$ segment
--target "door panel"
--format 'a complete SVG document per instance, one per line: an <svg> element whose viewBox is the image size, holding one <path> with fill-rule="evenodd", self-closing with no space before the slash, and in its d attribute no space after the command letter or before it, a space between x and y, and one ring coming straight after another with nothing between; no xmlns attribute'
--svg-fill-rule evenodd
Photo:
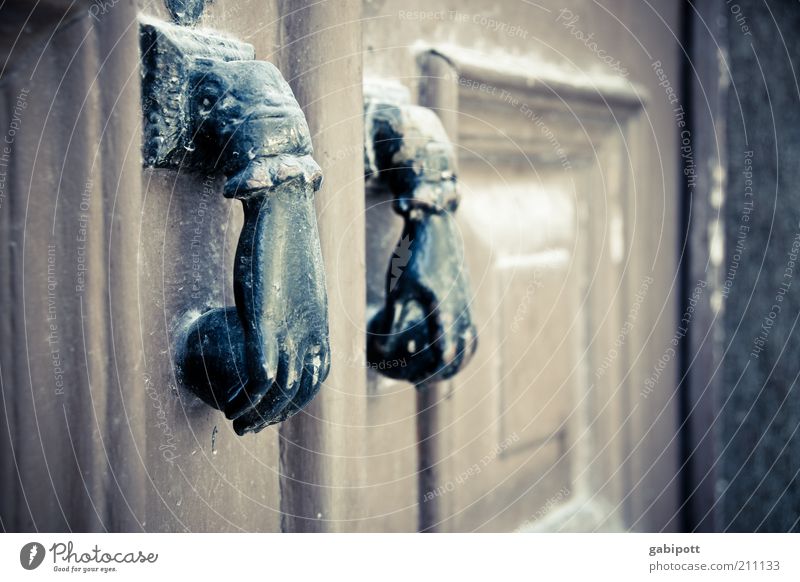
<svg viewBox="0 0 800 582"><path fill-rule="evenodd" d="M311 132L315 159L323 169L324 183L316 198L319 231L327 281L332 362L330 377L310 406L285 423L242 438L235 435L227 419L175 385L172 352L173 330L186 309L233 304L231 272L242 219L240 203L221 198L221 183L199 175L162 171L144 172L149 216L154 221L143 228L148 270L142 280L164 282L148 296L156 340L148 341L148 361L156 365L148 380L162 384L156 391L172 401L165 415L181 459L165 463L156 451L149 466L160 495L149 497L149 510L159 529L188 528L194 530L324 531L359 528L351 513L360 484L360 456L364 371L347 365L348 355L361 346L364 322L363 269L357 259L363 252L363 180L358 158L351 153L362 151L360 38L349 29L358 25L359 3L336 8L333 3L263 2L217 2L209 5L200 23L255 45L256 58L273 62L288 81L307 119ZM163 424L154 422L147 428L151 452L165 439ZM326 26L335 19L342 23L336 28Z"/></svg>
<svg viewBox="0 0 800 582"><path fill-rule="evenodd" d="M221 197L222 181L193 172L166 170L143 170L142 175L143 214L136 222L138 267L138 301L142 309L140 327L143 362L142 381L147 400L147 472L152 486L146 502L149 531L276 531L280 529L279 462L278 428L274 426L248 438L238 438L223 414L208 407L188 391L180 389L175 378L175 332L187 311L234 304L232 282L234 256L242 223L241 203ZM279 33L277 23L268 16L277 12L276 5L243 1L235 12L223 3L210 5L200 23L254 44L258 59L273 53ZM172 20L162 3L149 3L144 10L163 20ZM255 22L263 23L257 35L244 40L243 33Z"/></svg>
<svg viewBox="0 0 800 582"><path fill-rule="evenodd" d="M350 517L359 481L359 442L347 432L360 430L365 370L353 378L347 372L344 354L363 347L363 211L360 37L358 33L360 3L349 3L346 11L329 5L251 1L209 3L197 28L211 28L253 44L258 58L271 61L284 73L306 113L326 183L316 199L329 290L334 370L315 407L284 425L239 439L226 419L177 385L174 366L174 332L179 319L189 310L232 303L232 264L242 220L240 203L222 198L220 180L193 173L142 169L141 126L149 104L141 104L137 5L118 2L99 13L90 2L71 3L54 0L32 7L22 2L3 5L4 24L11 29L30 22L32 35L14 46L12 35L2 49L9 59L0 76L2 99L6 105L22 96L25 106L9 160L8 180L3 182L3 271L9 278L1 291L4 305L16 306L2 322L3 346L18 346L0 356L5 430L2 523L8 529L194 531L353 529L359 526ZM145 14L169 22L170 15L160 1L141 5ZM335 11L343 25L321 33ZM349 221L349 232L343 236L338 225Z"/></svg>
<svg viewBox="0 0 800 582"><path fill-rule="evenodd" d="M110 20L101 31L91 25L83 6L52 1L33 8L22 3L3 8L10 25L28 20L37 25L18 50L12 50L13 35L2 52L9 56L0 81L5 108L2 121L6 151L2 212L2 271L8 279L0 289L3 314L1 369L3 434L10 438L3 448L4 495L0 499L3 527L13 530L141 530L145 519L146 482L142 468L145 408L138 330L138 306L130 300L136 285L136 232L128 227L140 216L139 156L126 157L128 146L139 147L138 80L128 76L138 66L137 37L120 23L134 16L130 7L121 7L119 20Z"/></svg>

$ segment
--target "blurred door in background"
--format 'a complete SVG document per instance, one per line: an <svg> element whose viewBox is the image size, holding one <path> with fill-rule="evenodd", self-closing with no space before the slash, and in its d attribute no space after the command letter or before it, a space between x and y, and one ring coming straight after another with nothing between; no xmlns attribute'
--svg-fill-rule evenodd
<svg viewBox="0 0 800 582"><path fill-rule="evenodd" d="M457 148L462 202L457 214L475 299L472 312L479 329L479 350L470 365L420 404L407 386L370 373L368 419L375 427L367 445L384 463L368 470L374 502L372 513L390 509L393 528L414 529L417 501L429 511L419 528L438 531L509 530L657 530L678 528L678 409L675 338L678 283L676 241L680 186L675 174L680 128L679 4L501 2L365 2L364 67L368 82L395 80L409 88L420 104L435 108ZM385 194L375 190L367 198L367 270L369 310L381 305L384 275L400 230ZM436 487L414 491L414 421L432 405L437 410L423 434L436 434L432 460L422 460L435 474Z"/></svg>

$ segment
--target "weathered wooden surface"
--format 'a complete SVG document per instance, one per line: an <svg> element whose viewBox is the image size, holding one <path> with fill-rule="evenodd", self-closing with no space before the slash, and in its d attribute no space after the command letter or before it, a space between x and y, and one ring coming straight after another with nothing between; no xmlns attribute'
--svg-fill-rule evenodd
<svg viewBox="0 0 800 582"><path fill-rule="evenodd" d="M6 529L172 531L416 530L419 502L415 392L409 384L382 380L365 365L366 310L383 296L382 282L400 227L384 192L363 193L362 59L365 75L402 80L416 97L423 86L414 43L451 44L491 55L503 53L535 61L533 77L583 70L604 78L614 74L557 20L561 6L445 0L434 8L467 18L410 19L406 14L433 9L421 0L310 2L212 1L197 26L214 28L254 44L257 57L278 65L305 112L325 181L316 203L329 292L332 372L321 393L304 415L245 439L237 437L219 414L175 386L172 336L176 318L201 301L230 304L233 254L242 219L238 205L221 197L222 183L186 172L142 170L136 11L169 20L163 3L119 1L97 19L88 14L89 2L74 6L53 0L32 18L37 35L0 35L0 58L11 57L0 73L1 133L11 126L16 100L25 99L0 201L0 302L6 310L0 319L2 399L2 488L0 516ZM580 16L577 27L596 34L597 44L624 61L629 79L649 95L644 111L605 132L609 114L593 115L602 99L581 104L580 93L558 85L575 116L552 108L545 119L572 154L589 149L589 164L564 173L558 153L527 112L479 97L480 87L458 85L432 99L447 127L458 126L463 200L459 219L475 294L474 315L483 346L451 387L444 385L437 407L440 530L510 530L531 519L540 529L672 529L676 526L675 361L661 371L657 389L643 398L640 390L676 330L676 175L678 143L674 114L651 64L658 59L676 91L681 87L672 31L677 27L677 2L651 7L613 0L602 7L571 0L565 8ZM622 348L602 375L592 378L618 336L647 277L654 278ZM487 139L476 110L498 128L518 128L521 150ZM539 87L521 91L535 114L555 100ZM14 17L0 22L4 31L25 22L26 2L13 2ZM609 13L647 34L632 38ZM501 232L481 228L482 220L501 221ZM48 287L48 276L57 278L55 298ZM568 254L541 255L552 246Z"/></svg>

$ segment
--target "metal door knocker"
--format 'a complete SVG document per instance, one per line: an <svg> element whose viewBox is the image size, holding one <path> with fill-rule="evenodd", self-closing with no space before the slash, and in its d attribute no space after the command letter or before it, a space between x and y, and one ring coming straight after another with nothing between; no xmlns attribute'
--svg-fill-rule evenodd
<svg viewBox="0 0 800 582"><path fill-rule="evenodd" d="M403 103L383 103L372 100L367 103L368 163L368 169L389 188L394 197L393 208L405 221L395 256L408 256L402 267L390 263L387 274L385 303L368 324L367 358L371 365L389 377L410 381L418 386L452 377L470 360L477 346L477 334L470 315L470 295L464 268L462 244L453 215L458 205L458 198L453 147L438 117L431 109ZM385 363L400 360L408 363L403 366L392 366Z"/></svg>
<svg viewBox="0 0 800 582"><path fill-rule="evenodd" d="M164 168L192 168L225 175L224 197L241 199L245 217L237 248L233 276L235 307L215 307L189 318L177 335L177 366L180 382L211 406L224 412L239 435L257 431L291 417L314 397L329 373L330 361L326 287L313 199L322 182L322 171L312 157L310 134L305 117L285 80L272 64L254 60L252 45L158 22L142 21L141 31L143 72L143 102L150 112L145 122L145 165Z"/></svg>

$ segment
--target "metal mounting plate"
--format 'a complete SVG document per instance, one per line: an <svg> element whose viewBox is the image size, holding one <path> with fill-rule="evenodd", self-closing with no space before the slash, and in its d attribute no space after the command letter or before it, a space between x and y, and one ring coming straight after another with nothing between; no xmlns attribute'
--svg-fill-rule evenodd
<svg viewBox="0 0 800 582"><path fill-rule="evenodd" d="M251 60L255 58L254 47L249 44L213 33L173 25L145 17L140 17L140 37L142 88L142 104L144 115L144 127L143 154L145 166L160 168L194 168L198 162L192 154L190 117L188 111L189 73L194 60L200 58L214 58L226 61Z"/></svg>

